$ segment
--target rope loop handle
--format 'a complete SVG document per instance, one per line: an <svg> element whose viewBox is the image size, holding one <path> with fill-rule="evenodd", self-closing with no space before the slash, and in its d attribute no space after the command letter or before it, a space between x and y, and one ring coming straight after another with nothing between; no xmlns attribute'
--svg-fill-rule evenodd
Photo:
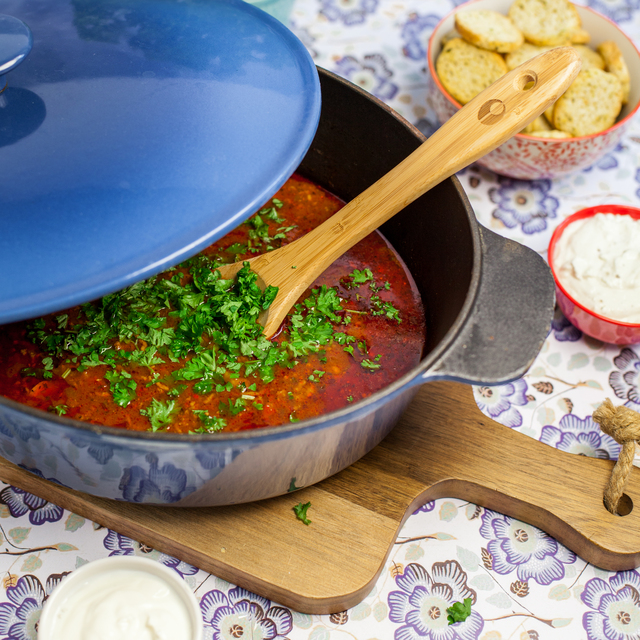
<svg viewBox="0 0 640 640"><path fill-rule="evenodd" d="M593 420L600 425L602 431L613 438L621 447L620 455L613 469L604 493L604 505L613 515L619 515L618 506L624 491L625 486L631 472L636 449L636 441L640 441L640 414L624 406L614 406L608 397L592 414Z"/></svg>

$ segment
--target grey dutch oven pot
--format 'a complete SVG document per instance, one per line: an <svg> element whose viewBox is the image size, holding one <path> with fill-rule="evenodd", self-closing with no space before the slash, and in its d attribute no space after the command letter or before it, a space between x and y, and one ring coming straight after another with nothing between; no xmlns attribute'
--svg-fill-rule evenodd
<svg viewBox="0 0 640 640"><path fill-rule="evenodd" d="M363 401L319 418L280 427L237 433L187 436L131 432L88 424L41 412L0 397L0 452L3 457L43 477L86 493L118 500L179 506L215 506L254 501L286 493L295 477L296 487L309 486L345 468L367 453L389 433L421 384L440 379L487 384L503 383L522 376L538 352L548 332L554 305L554 286L548 267L535 252L497 235L478 224L464 191L455 177L445 181L399 213L380 229L410 268L424 302L427 319L427 341L422 360L410 373ZM370 95L327 71L319 70L322 87L322 115L315 139L298 171L348 202L414 150L425 138L415 129Z"/></svg>

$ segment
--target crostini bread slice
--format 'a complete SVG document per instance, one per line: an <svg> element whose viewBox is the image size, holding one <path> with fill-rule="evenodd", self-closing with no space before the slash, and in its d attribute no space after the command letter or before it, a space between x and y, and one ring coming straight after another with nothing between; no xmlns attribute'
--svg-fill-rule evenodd
<svg viewBox="0 0 640 640"><path fill-rule="evenodd" d="M612 41L607 41L600 44L597 48L598 53L602 56L604 63L604 69L617 77L621 84L622 94L622 103L625 104L629 101L630 83L630 74L622 54L617 44Z"/></svg>
<svg viewBox="0 0 640 640"><path fill-rule="evenodd" d="M455 17L455 25L457 30L466 41L481 48L502 53L508 53L518 48L525 41L522 33L507 16L491 10L464 10L457 13Z"/></svg>
<svg viewBox="0 0 640 640"><path fill-rule="evenodd" d="M571 138L572 136L567 132L555 129L543 131L543 130L532 132L528 134L534 137L554 139L562 139Z"/></svg>
<svg viewBox="0 0 640 640"><path fill-rule="evenodd" d="M600 132L613 125L622 107L620 82L615 75L597 68L590 68L581 71L569 88L557 101L554 108L553 121L554 127L575 136L582 136Z"/></svg>
<svg viewBox="0 0 640 640"><path fill-rule="evenodd" d="M567 0L515 0L509 10L508 14L513 23L521 30L527 41L533 44L557 46L573 42L573 37L578 34L582 27L580 17L574 6Z"/></svg>
<svg viewBox="0 0 640 640"><path fill-rule="evenodd" d="M505 61L509 70L512 70L528 60L538 55L551 49L553 47L535 45L525 42L518 48L505 56Z"/></svg>
<svg viewBox="0 0 640 640"><path fill-rule="evenodd" d="M596 51L586 45L578 44L574 44L573 47L580 57L582 63L581 70L593 67L605 70L605 62L602 56Z"/></svg>
<svg viewBox="0 0 640 640"><path fill-rule="evenodd" d="M463 105L465 104L507 72L507 66L502 56L498 53L479 48L459 38L454 38L444 46L436 61L436 72L446 91L456 100Z"/></svg>
<svg viewBox="0 0 640 640"><path fill-rule="evenodd" d="M531 134L553 130L551 126L548 122L544 115L539 116L533 121L526 126L521 132L522 133Z"/></svg>

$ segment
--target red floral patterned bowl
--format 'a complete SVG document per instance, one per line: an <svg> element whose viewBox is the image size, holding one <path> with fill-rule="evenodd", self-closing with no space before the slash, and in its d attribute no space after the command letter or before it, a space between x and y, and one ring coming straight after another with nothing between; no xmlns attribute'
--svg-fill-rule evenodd
<svg viewBox="0 0 640 640"><path fill-rule="evenodd" d="M548 260L556 285L556 297L558 305L567 319L575 326L586 334L607 343L624 344L633 344L640 343L640 324L621 322L598 314L577 301L567 292L557 274L554 264L554 257L556 245L566 228L574 222L578 220L594 216L598 213L609 213L619 215L627 215L640 221L640 209L619 205L602 205L583 209L566 218L555 230L550 241L548 252Z"/></svg>
<svg viewBox="0 0 640 640"><path fill-rule="evenodd" d="M583 23L583 27L591 36L590 47L612 39L618 44L629 70L631 78L631 92L629 102L625 104L616 124L600 133L585 136L563 139L547 139L521 134L515 136L502 145L479 160L479 164L501 175L519 179L553 179L591 166L601 157L616 146L640 105L640 54L630 39L609 19L586 7L575 5ZM437 24L429 40L427 56L429 75L427 99L441 123L451 117L461 106L443 87L435 72L435 62L440 51L443 36L453 29L455 12L463 8L486 9L497 11L506 15L513 0L474 0L457 8Z"/></svg>

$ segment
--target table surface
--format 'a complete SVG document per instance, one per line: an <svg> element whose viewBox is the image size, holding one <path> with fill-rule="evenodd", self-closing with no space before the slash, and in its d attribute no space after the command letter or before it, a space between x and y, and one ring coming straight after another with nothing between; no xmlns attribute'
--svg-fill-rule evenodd
<svg viewBox="0 0 640 640"><path fill-rule="evenodd" d="M587 564L540 530L461 500L441 499L423 506L408 519L371 594L355 608L327 617L294 612L5 484L0 487L0 563L3 589L0 593L0 639L36 639L41 605L62 574L98 558L116 555L145 555L175 569L194 590L201 603L206 638L286 639L508 640L587 639L630 640L640 638L640 572L610 573ZM591 420L592 411L606 398L640 411L640 347L606 345L584 336L557 313L550 334L528 374L512 384L490 388L474 387L474 395L483 412L498 422L564 451L615 459L620 448ZM290 26L311 52L317 64L346 77L383 100L427 134L435 128L435 119L426 102L425 46L433 26L458 3L447 0L296 0ZM619 146L588 170L559 180L519 181L501 177L474 165L458 175L481 223L544 254L553 230L564 218L580 208L606 203L640 205L640 128L637 118ZM636 0L589 0L589 5L619 23L636 42L640 44L640 3ZM466 597L473 597L472 615L463 623L448 627L442 609Z"/></svg>

